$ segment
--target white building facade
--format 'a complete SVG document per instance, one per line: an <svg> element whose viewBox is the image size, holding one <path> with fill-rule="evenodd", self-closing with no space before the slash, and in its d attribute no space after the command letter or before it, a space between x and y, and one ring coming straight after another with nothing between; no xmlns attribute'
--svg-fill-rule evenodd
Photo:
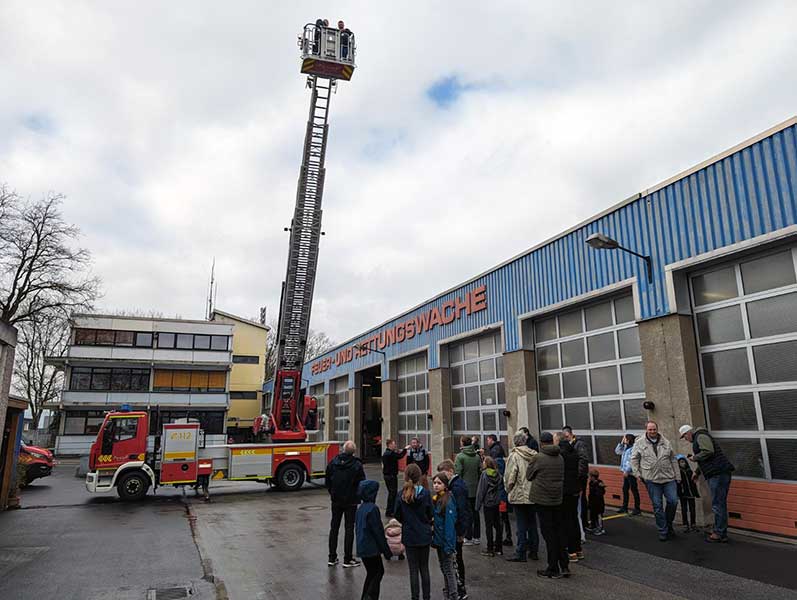
<svg viewBox="0 0 797 600"><path fill-rule="evenodd" d="M48 360L64 369L65 379L58 407L62 413L55 445L57 455L86 455L102 423L105 412L127 405L136 410L148 410L150 414L150 434L156 433L162 424L186 417L198 419L207 436L225 434L226 411L229 407L229 374L232 362L232 325L207 321L127 317L83 314L74 316L71 323L70 344L64 357Z"/></svg>

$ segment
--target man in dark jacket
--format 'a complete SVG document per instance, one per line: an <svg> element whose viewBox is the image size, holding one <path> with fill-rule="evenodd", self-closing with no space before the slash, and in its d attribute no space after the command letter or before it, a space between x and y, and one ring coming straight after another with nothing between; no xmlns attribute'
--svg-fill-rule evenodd
<svg viewBox="0 0 797 600"><path fill-rule="evenodd" d="M530 449L537 451L539 451L539 445L537 441L533 435L527 427L520 427L519 430L525 434L526 438L526 446Z"/></svg>
<svg viewBox="0 0 797 600"><path fill-rule="evenodd" d="M359 483L365 479L365 473L360 459L354 456L356 445L350 440L344 443L342 452L329 463L326 469L325 478L326 487L330 495L332 516L329 535L329 549L328 566L334 566L338 564L337 552L338 536L341 520L344 519L344 561L343 566L347 568L359 566L360 562L354 559L353 554L355 514L359 500L358 493Z"/></svg>
<svg viewBox="0 0 797 600"><path fill-rule="evenodd" d="M385 517L393 517L393 513L398 487L398 461L407 454L407 449L405 448L400 451L396 450L396 440L388 439L386 444L386 448L382 456L382 467L383 476L388 493L387 502L385 513Z"/></svg>
<svg viewBox="0 0 797 600"><path fill-rule="evenodd" d="M437 466L437 471L445 473L449 479L449 490L456 504L456 510L457 516L455 526L457 539L456 544L456 558L458 593L460 600L468 598L465 581L465 568L463 554L463 545L464 537L472 520L471 508L468 498L468 490L467 485L462 478L456 475L453 461L446 459Z"/></svg>
<svg viewBox="0 0 797 600"><path fill-rule="evenodd" d="M408 454L406 464L417 464L421 471L422 475L429 475L430 458L428 452L417 437L415 437L410 441L410 445L405 448Z"/></svg>
<svg viewBox="0 0 797 600"><path fill-rule="evenodd" d="M581 534L579 525L578 506L580 490L578 476L579 458L575 450L563 437L557 441L564 464L564 474L562 516L567 539L567 544L570 562L574 562L584 558L581 542Z"/></svg>
<svg viewBox="0 0 797 600"><path fill-rule="evenodd" d="M363 561L366 571L366 576L363 588L362 598L378 600L380 592L381 581L384 574L384 567L381 560L381 555L385 556L386 560L390 560L392 554L386 539L378 508L375 503L379 487L377 481L365 480L359 483L358 494L362 501L356 513L356 523L357 553Z"/></svg>
<svg viewBox="0 0 797 600"><path fill-rule="evenodd" d="M698 464L693 475L693 479L697 479L698 475L702 473L710 489L712 500L712 511L714 515L714 530L705 540L712 543L728 542L727 533L728 520L727 499L732 477L732 473L735 469L734 465L729 461L716 441L704 427L695 429L690 425L682 425L679 430L682 438L692 444L692 454L687 457Z"/></svg>
<svg viewBox="0 0 797 600"><path fill-rule="evenodd" d="M562 515L562 508L564 481L564 461L561 455L559 446L554 443L554 436L549 432L543 432L540 437L540 452L533 457L526 472L527 479L531 482L531 502L537 506L542 534L546 542L548 568L537 571L538 576L550 578L568 577L570 575L566 536Z"/></svg>
<svg viewBox="0 0 797 600"><path fill-rule="evenodd" d="M569 442L576 452L579 458L578 478L580 491L579 506L581 522L582 528L586 528L588 524L587 491L587 487L589 475L589 462L590 452L585 440L580 439L575 436L572 429L569 425L564 425L562 432L565 440Z"/></svg>
<svg viewBox="0 0 797 600"><path fill-rule="evenodd" d="M505 451L500 442L496 434L489 434L486 439L487 450L487 454L498 462L500 460L504 460L506 456Z"/></svg>

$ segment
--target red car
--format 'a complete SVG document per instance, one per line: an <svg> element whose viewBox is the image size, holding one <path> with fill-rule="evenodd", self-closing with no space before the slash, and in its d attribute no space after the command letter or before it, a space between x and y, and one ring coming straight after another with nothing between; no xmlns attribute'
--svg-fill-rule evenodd
<svg viewBox="0 0 797 600"><path fill-rule="evenodd" d="M19 463L26 466L26 485L39 478L50 476L54 462L52 452L46 449L30 445L22 442L20 446Z"/></svg>

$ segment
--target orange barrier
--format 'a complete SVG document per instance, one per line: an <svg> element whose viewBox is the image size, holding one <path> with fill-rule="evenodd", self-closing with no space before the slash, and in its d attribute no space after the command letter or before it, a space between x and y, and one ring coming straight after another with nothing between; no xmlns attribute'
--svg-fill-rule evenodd
<svg viewBox="0 0 797 600"><path fill-rule="evenodd" d="M731 527L790 537L797 537L797 484L775 483L771 482L733 479L728 500L729 523ZM619 468L600 467L601 478L607 486L605 501L608 506L620 506L622 502L622 489L623 477ZM647 512L652 512L652 505L644 485L639 484L640 491L641 509ZM633 495L629 500L630 507L633 507Z"/></svg>

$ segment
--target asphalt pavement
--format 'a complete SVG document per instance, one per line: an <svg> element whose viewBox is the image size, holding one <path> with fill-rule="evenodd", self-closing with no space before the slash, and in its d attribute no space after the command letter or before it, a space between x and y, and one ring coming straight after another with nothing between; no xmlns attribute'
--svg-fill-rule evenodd
<svg viewBox="0 0 797 600"><path fill-rule="evenodd" d="M360 598L364 568L327 567L328 497L324 488L310 484L297 493L281 493L261 484L216 482L211 485L212 500L207 503L166 487L140 504L122 504L115 495L90 496L74 473L74 466L61 464L51 477L38 481L23 493L21 510L0 513L0 597L4 600L28 599L123 600L180 597L181 590L198 599L292 599L335 600ZM646 600L671 599L707 600L797 598L797 546L735 536L729 545L708 545L696 533L659 543L650 517L622 517L606 521L607 536L587 539L585 560L572 566L573 576L567 580L540 579L534 574L544 561L518 564L479 556L480 545L464 549L470 598L523 599L542 593L547 599L642 597ZM381 597L385 600L405 599L410 595L406 560L387 562ZM435 555L430 558L433 598L439 598L442 582ZM381 482L378 467L368 465L369 476ZM385 490L380 488L379 505L384 506ZM342 556L343 530L338 549Z"/></svg>

